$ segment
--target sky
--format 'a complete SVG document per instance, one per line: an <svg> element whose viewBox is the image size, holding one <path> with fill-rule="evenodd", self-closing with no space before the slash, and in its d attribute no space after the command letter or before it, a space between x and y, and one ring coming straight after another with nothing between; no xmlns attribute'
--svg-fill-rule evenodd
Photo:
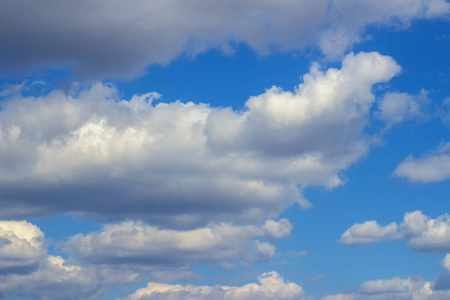
<svg viewBox="0 0 450 300"><path fill-rule="evenodd" d="M228 0L145 0L54 1L0 0L0 299L106 299L129 300L184 299L269 300L403 300L450 299L450 141L450 2L445 0Z"/></svg>

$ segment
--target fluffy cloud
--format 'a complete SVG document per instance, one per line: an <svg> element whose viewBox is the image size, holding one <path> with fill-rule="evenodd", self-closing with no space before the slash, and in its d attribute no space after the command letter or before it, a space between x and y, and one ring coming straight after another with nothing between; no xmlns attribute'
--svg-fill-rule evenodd
<svg viewBox="0 0 450 300"><path fill-rule="evenodd" d="M392 174L395 176L407 178L410 182L425 183L436 182L450 179L450 143L442 143L437 149L419 158L415 158L411 155L398 165Z"/></svg>
<svg viewBox="0 0 450 300"><path fill-rule="evenodd" d="M138 290L133 294L125 298L129 300L174 299L216 299L239 300L254 300L259 299L263 300L274 299L284 300L291 299L310 299L305 294L301 286L294 283L285 283L282 277L277 272L274 271L265 273L258 277L259 283L248 284L241 287L219 286L220 285L213 286L173 285L154 283L148 283L147 287Z"/></svg>
<svg viewBox="0 0 450 300"><path fill-rule="evenodd" d="M376 280L364 282L361 286L360 291L350 294L340 294L323 297L322 300L444 300L450 297L450 291L437 291L432 288L433 283L425 281L420 278L413 278L401 279L397 277L386 280Z"/></svg>
<svg viewBox="0 0 450 300"><path fill-rule="evenodd" d="M381 226L375 221L368 221L361 224L354 224L341 236L340 243L348 245L352 245L364 243L371 243L390 240L401 239L407 239L411 248L418 251L429 252L450 252L450 220L447 214L439 216L435 219L431 219L427 216L423 215L421 211L417 211L409 213L405 213L403 221L401 224L392 223L385 226Z"/></svg>
<svg viewBox="0 0 450 300"><path fill-rule="evenodd" d="M405 26L412 20L418 18L431 18L449 15L450 5L444 0L374 0L354 1L342 0L336 1L324 0L280 1L270 0L258 1L254 0L242 2L238 0L214 2L203 0L134 1L132 6L122 0L104 1L67 1L63 4L48 0L38 2L18 1L1 1L0 38L3 42L0 62L4 68L10 71L28 71L37 67L73 68L84 76L99 78L111 76L131 76L139 74L151 63L165 63L182 54L193 55L211 48L219 48L226 52L232 52L232 44L245 43L257 51L264 54L274 51L286 51L318 47L329 57L339 57L355 43L362 39L365 27L372 24L389 26L401 24Z"/></svg>
<svg viewBox="0 0 450 300"><path fill-rule="evenodd" d="M76 92L76 96L69 96L57 91L37 98L20 96L13 88L4 91L0 120L0 195L3 207L0 214L4 216L26 216L58 211L77 211L100 214L110 217L135 217L167 226L203 226L211 221L258 222L276 216L295 201L307 208L310 204L301 196L301 188L312 185L321 185L331 188L344 184L338 175L366 153L372 139L363 132L370 119L370 111L375 98L371 91L373 84L387 81L399 72L400 68L392 58L375 53L360 53L346 56L340 69L331 68L322 72L316 64L292 93L275 87L258 96L248 99L245 111L234 111L228 108L212 108L205 104L183 103L179 102L151 104L160 95L153 93L133 97L130 101L118 101L114 87L100 84Z"/></svg>
<svg viewBox="0 0 450 300"><path fill-rule="evenodd" d="M391 240L402 237L398 232L398 226L395 222L385 226L381 226L375 221L367 221L361 224L355 224L350 227L341 237L339 242L343 244L350 245L365 243L370 243L377 242L385 240Z"/></svg>
<svg viewBox="0 0 450 300"><path fill-rule="evenodd" d="M38 261L45 257L46 251L43 246L44 236L38 227L25 221L0 221L0 274L28 272L34 269Z"/></svg>
<svg viewBox="0 0 450 300"><path fill-rule="evenodd" d="M78 264L72 259L66 260L59 256L47 255L43 242L44 235L38 227L25 221L0 221L0 297L16 296L25 297L31 297L35 299L89 299L96 298L110 286L134 281L138 275L128 271L119 272L111 269L101 268L84 267Z"/></svg>
<svg viewBox="0 0 450 300"><path fill-rule="evenodd" d="M259 227L253 226L234 226L227 224L219 224L197 229L180 231L159 229L140 222L123 222L119 224L105 225L101 232L96 232L85 235L80 234L72 237L67 241L60 244L63 250L74 255L80 255L86 260L92 263L114 265L119 266L148 267L153 270L175 268L184 268L200 262L224 262L228 260L236 260L240 259L249 261L269 259L275 254L275 248L273 244L256 239L256 237L265 238L280 238L289 236L292 226L286 218L277 222L272 220L266 221L264 225Z"/></svg>

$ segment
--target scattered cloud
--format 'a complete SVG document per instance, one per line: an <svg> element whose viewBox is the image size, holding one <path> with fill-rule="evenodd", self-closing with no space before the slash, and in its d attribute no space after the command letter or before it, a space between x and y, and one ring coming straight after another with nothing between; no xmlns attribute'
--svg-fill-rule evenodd
<svg viewBox="0 0 450 300"><path fill-rule="evenodd" d="M404 120L422 119L426 117L424 110L424 108L430 101L427 96L427 92L423 90L417 95L412 95L405 93L386 93L382 99L378 103L378 112L375 113L379 118L389 126L399 123L406 121Z"/></svg>
<svg viewBox="0 0 450 300"><path fill-rule="evenodd" d="M367 221L361 224L355 224L350 227L341 237L340 242L342 244L350 245L366 243L371 243L388 240L392 240L397 239L402 237L398 232L398 226L395 222L385 226L381 226L375 221Z"/></svg>
<svg viewBox="0 0 450 300"><path fill-rule="evenodd" d="M405 27L416 18L433 18L447 16L450 11L450 4L444 0L384 1L369 0L353 2L345 1L315 0L292 1L254 0L244 2L236 0L213 3L205 0L193 1L168 0L163 2L138 0L131 6L122 1L66 1L60 5L48 0L32 3L22 0L1 2L0 38L3 42L0 63L7 72L24 73L39 67L50 67L74 70L83 77L100 79L113 76L130 77L142 74L146 66L156 63L165 64L181 55L193 56L209 49L220 49L227 53L233 52L233 45L244 43L263 55L276 51L302 50L308 47L318 48L329 58L339 58L356 43L364 39L365 28L370 25Z"/></svg>
<svg viewBox="0 0 450 300"><path fill-rule="evenodd" d="M312 206L302 195L302 189L315 184L331 188L344 184L339 174L367 153L373 138L363 132L369 123L371 107L375 99L371 91L374 84L388 81L400 71L398 64L390 57L374 53L347 54L340 69L331 68L322 72L316 63L293 92L274 87L262 94L248 99L244 111L234 111L229 108L213 108L206 104L183 103L179 102L152 104L160 95L153 93L135 96L129 101L118 99L116 90L111 86L99 83L87 88L82 88L72 96L56 91L40 97L26 97L17 92L5 93L0 113L0 195L4 200L0 216L17 218L56 212L73 211L98 214L110 218L128 218L143 219L158 225L186 228L205 225L211 222L261 222L267 218L273 218L295 202L306 208ZM279 230L268 225L274 232Z"/></svg>
<svg viewBox="0 0 450 300"><path fill-rule="evenodd" d="M401 162L396 168L393 173L394 176L407 178L409 181L417 183L426 183L442 181L450 179L450 143L441 143L436 150L424 155L419 158L415 158L411 155Z"/></svg>
<svg viewBox="0 0 450 300"><path fill-rule="evenodd" d="M290 299L303 300L310 299L299 285L289 282L285 283L283 279L276 271L261 274L258 278L259 284L253 283L238 287L222 286L218 285L214 286L173 285L156 283L152 282L148 284L146 288L142 288L126 298L128 300L141 300L164 299L211 299L248 300L265 300L272 299L285 300Z"/></svg>
<svg viewBox="0 0 450 300"><path fill-rule="evenodd" d="M324 276L321 274L320 274L316 276L310 276L305 279L305 282L308 283L313 284L321 281L324 280Z"/></svg>
<svg viewBox="0 0 450 300"><path fill-rule="evenodd" d="M341 237L339 243L347 245L353 245L367 243L372 243L400 239L405 239L409 241L409 244L412 249L423 252L450 252L450 223L449 216L446 214L439 216L435 219L431 219L420 211L415 211L410 213L405 213L403 222L399 224L393 223L385 226L381 226L375 221L367 221L361 224L353 224Z"/></svg>

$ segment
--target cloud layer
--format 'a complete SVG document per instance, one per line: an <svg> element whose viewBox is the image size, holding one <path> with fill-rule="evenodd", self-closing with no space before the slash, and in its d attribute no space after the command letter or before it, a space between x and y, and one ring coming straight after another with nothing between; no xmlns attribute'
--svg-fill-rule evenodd
<svg viewBox="0 0 450 300"><path fill-rule="evenodd" d="M57 91L37 98L22 96L14 86L2 92L4 99L0 113L0 192L3 208L0 214L5 217L37 215L54 211L75 211L100 214L112 218L133 217L168 226L201 226L213 221L261 222L267 218L275 217L295 201L304 207L311 205L301 196L301 187L320 185L331 188L344 184L338 174L367 153L371 137L363 133L370 120L370 111L375 98L371 91L374 84L387 81L399 72L400 68L392 58L375 53L350 54L344 58L341 69L320 70L318 65L314 65L294 92L284 91L276 87L248 100L244 111L234 111L228 108L213 108L205 104L184 103L178 102L152 104L160 96L155 93L135 96L129 101L119 100L113 87L102 84L79 90L72 97Z"/></svg>
<svg viewBox="0 0 450 300"><path fill-rule="evenodd" d="M226 52L232 52L235 44L244 43L263 54L278 51L298 50L307 47L318 48L330 58L339 57L355 43L361 40L368 25L405 26L411 21L418 18L432 18L449 15L450 4L444 0L394 0L335 1L325 0L279 1L270 0L258 1L223 1L219 3L206 0L133 1L133 5L120 0L106 1L66 1L62 4L52 0L36 2L22 1L2 1L0 5L0 38L3 42L0 57L0 66L9 72L27 72L37 67L71 68L85 77L101 79L110 76L130 77L143 73L146 66L155 63L167 63L181 54L194 55L212 48L219 48Z"/></svg>

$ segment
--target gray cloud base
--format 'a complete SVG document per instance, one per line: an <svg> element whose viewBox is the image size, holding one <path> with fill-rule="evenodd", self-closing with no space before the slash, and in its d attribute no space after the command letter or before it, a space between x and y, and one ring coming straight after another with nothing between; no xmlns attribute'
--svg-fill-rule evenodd
<svg viewBox="0 0 450 300"><path fill-rule="evenodd" d="M356 42L361 41L363 29L370 24L390 25L395 24L404 25L416 18L432 18L449 15L450 4L443 0L387 0L341 1L319 0L286 1L272 0L242 2L238 0L227 1L189 0L146 1L136 0L132 2L116 0L108 1L63 1L45 0L40 2L22 0L18 1L0 1L0 37L2 44L0 55L0 65L3 72L22 74L39 67L50 68L72 69L84 78L130 77L142 74L146 66L156 63L164 64L183 54L194 55L212 48L219 48L226 52L233 52L233 44L245 43L260 53L265 54L275 51L286 51L303 49L307 47L318 48L329 58L339 58Z"/></svg>

